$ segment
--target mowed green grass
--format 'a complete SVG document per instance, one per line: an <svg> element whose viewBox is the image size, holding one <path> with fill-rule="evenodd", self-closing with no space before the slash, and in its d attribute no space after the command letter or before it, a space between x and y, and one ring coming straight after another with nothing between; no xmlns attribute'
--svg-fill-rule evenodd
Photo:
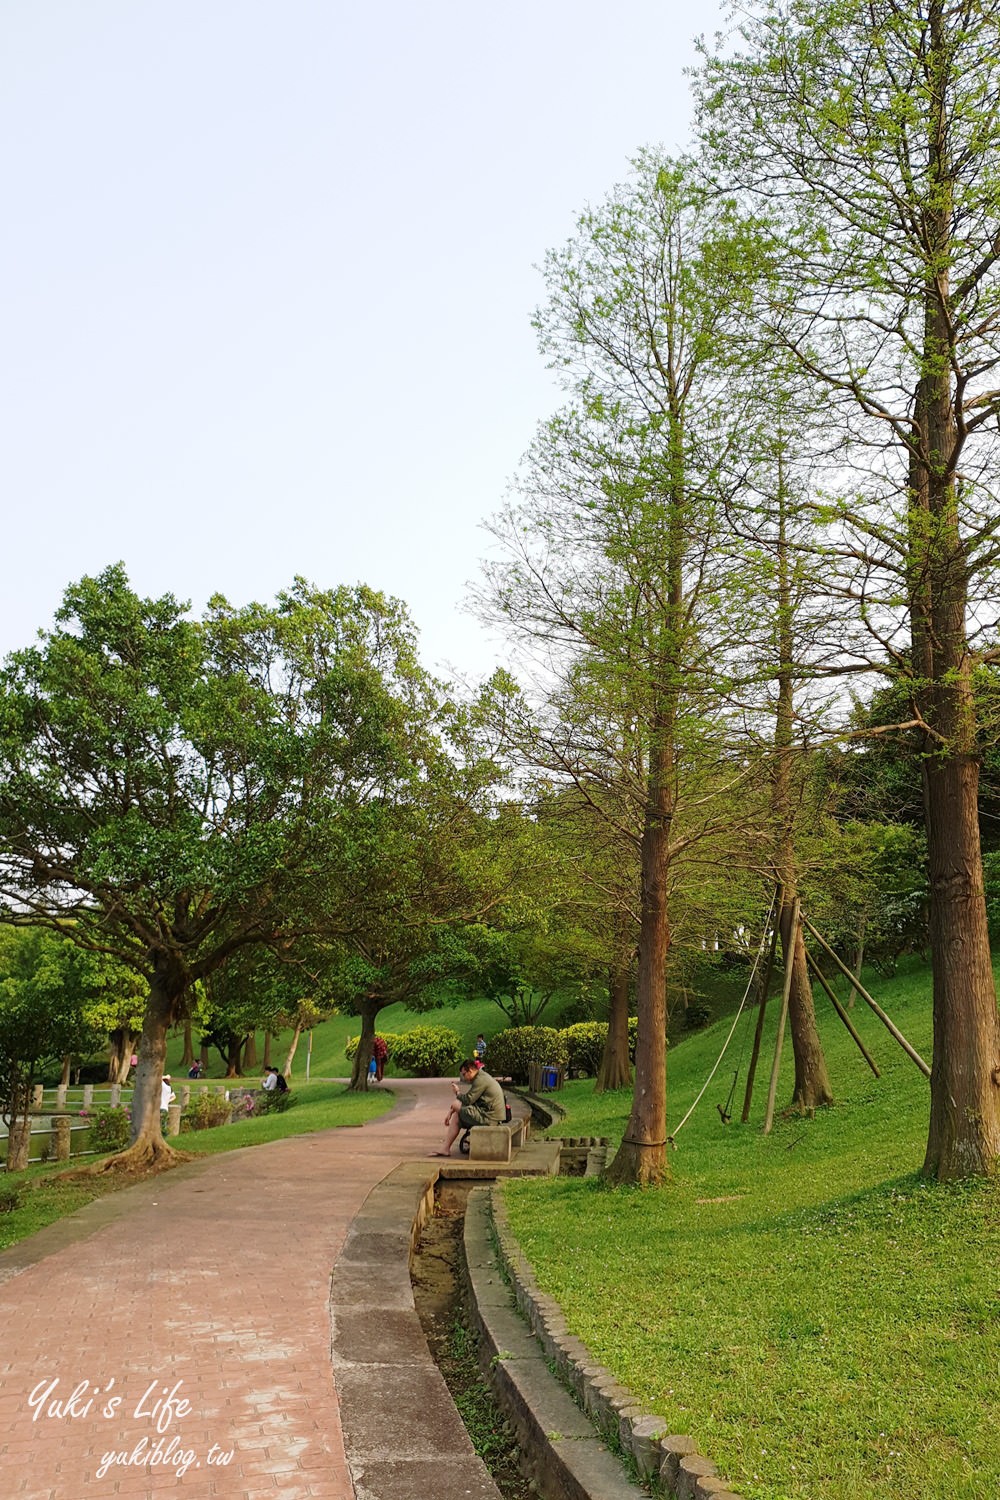
<svg viewBox="0 0 1000 1500"><path fill-rule="evenodd" d="M740 1030L693 1118L676 1137L671 1186L657 1191L611 1190L585 1179L509 1182L504 1189L514 1227L544 1288L560 1300L572 1330L672 1431L689 1433L747 1500L994 1500L1000 1492L1000 1185L990 1181L941 1188L920 1179L928 1112L928 1083L860 1001L853 1018L884 1074L876 1081L822 995L816 999L837 1102L814 1119L779 1118L770 1137L761 1133L774 1033L765 1040L750 1126L739 1125L748 1046L737 1084L732 1123L724 1127L715 1106L726 1101L743 1038ZM716 1060L729 1022L676 1045L669 1058L670 1128L674 1129ZM930 1058L930 980L923 969L871 987L918 1051ZM622 1135L630 1103L628 1096L595 1097L589 1082L577 1082L562 1093L569 1117L553 1133ZM779 1103L791 1097L791 1059L782 1069Z"/></svg>

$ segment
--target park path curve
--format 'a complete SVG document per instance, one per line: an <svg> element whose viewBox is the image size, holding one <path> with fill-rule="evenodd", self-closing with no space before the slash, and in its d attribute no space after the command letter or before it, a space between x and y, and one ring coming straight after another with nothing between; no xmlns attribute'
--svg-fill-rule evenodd
<svg viewBox="0 0 1000 1500"><path fill-rule="evenodd" d="M329 1279L355 1216L374 1186L403 1161L427 1155L439 1143L449 1092L441 1080L392 1082L397 1103L392 1112L360 1128L340 1128L219 1155L98 1201L79 1216L0 1255L0 1500L146 1500L173 1493L190 1500L352 1500L354 1493L345 1456L330 1350ZM78 1237L88 1221L100 1226Z"/></svg>

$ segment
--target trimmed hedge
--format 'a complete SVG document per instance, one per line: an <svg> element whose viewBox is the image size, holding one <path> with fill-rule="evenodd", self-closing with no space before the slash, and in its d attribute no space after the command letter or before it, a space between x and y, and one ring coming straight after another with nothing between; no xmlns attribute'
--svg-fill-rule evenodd
<svg viewBox="0 0 1000 1500"><path fill-rule="evenodd" d="M580 1071L595 1077L599 1069L609 1027L607 1022L583 1022L563 1029L561 1035L566 1039L569 1050L568 1068L571 1072ZM637 1031L637 1018L631 1016L628 1021L628 1042L630 1058L634 1063Z"/></svg>
<svg viewBox="0 0 1000 1500"><path fill-rule="evenodd" d="M388 1057L398 1069L423 1077L447 1076L455 1072L464 1055L461 1039L457 1033L447 1027L419 1026L399 1034L377 1033L386 1043ZM355 1058L361 1036L351 1036L345 1047L345 1056L352 1062Z"/></svg>
<svg viewBox="0 0 1000 1500"><path fill-rule="evenodd" d="M439 1077L453 1074L464 1056L462 1040L457 1033L446 1027L423 1026L414 1028L397 1036L390 1055L396 1067L405 1069L419 1077Z"/></svg>
<svg viewBox="0 0 1000 1500"><path fill-rule="evenodd" d="M510 1077L515 1083L527 1084L529 1065L564 1067L568 1066L569 1046L565 1033L548 1027L520 1027L507 1029L494 1035L488 1042L485 1066L493 1076Z"/></svg>

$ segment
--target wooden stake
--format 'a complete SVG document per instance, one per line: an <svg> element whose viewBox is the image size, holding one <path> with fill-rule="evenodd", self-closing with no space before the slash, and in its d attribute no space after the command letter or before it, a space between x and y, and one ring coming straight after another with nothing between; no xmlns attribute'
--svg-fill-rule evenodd
<svg viewBox="0 0 1000 1500"><path fill-rule="evenodd" d="M812 954L806 949L807 963L825 991L875 1076L880 1078L880 1071L865 1047L846 1011L839 1001Z"/></svg>
<svg viewBox="0 0 1000 1500"><path fill-rule="evenodd" d="M781 1009L774 1057L769 1087L764 1126L764 1134L770 1133L773 1123L776 1093L783 1043L784 1033L787 1020L794 963L794 949L799 922L800 902L797 896L794 901L791 918L788 951L785 955L785 970Z"/></svg>
<svg viewBox="0 0 1000 1500"><path fill-rule="evenodd" d="M834 961L846 978L852 982L857 992L879 1018L893 1037L929 1080L932 1069L912 1046L863 986L859 978L851 972L808 919L803 916L804 924L824 950Z"/></svg>
<svg viewBox="0 0 1000 1500"><path fill-rule="evenodd" d="M754 1084L762 1037L766 1007L769 994L777 945L782 893L783 887L779 884L776 888L774 904L774 919L771 943L761 986L758 1018L755 1031L748 1071L741 1119L742 1123L747 1123L749 1119Z"/></svg>

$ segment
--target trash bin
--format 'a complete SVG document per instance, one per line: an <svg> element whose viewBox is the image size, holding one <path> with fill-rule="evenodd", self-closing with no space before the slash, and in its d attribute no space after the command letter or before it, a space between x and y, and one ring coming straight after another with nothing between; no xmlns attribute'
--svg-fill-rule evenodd
<svg viewBox="0 0 1000 1500"><path fill-rule="evenodd" d="M543 1089L555 1090L558 1082L558 1070L554 1067L549 1066L543 1067L542 1074L542 1085Z"/></svg>

